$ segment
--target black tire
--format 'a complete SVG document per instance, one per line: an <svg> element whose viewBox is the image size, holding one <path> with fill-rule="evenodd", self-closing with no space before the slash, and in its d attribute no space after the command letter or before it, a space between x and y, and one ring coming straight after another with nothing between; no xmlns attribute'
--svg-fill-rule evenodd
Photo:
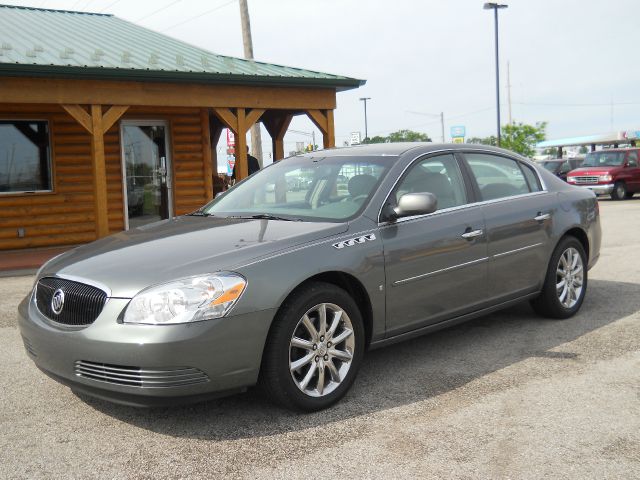
<svg viewBox="0 0 640 480"><path fill-rule="evenodd" d="M613 192L612 190L611 194L611 198L614 200L622 200L626 198L627 198L627 193L626 184L623 182L619 181L614 184Z"/></svg>
<svg viewBox="0 0 640 480"><path fill-rule="evenodd" d="M334 285L322 282L311 282L297 289L285 300L273 322L264 350L258 385L270 400L283 407L294 410L310 412L327 408L341 399L347 392L353 383L362 361L365 345L365 332L361 314L353 298L344 290ZM345 376L333 391L322 396L313 397L303 392L294 381L290 368L290 345L292 337L302 317L311 309L320 304L332 304L340 307L347 315L352 327L354 340L353 353L351 363Z"/></svg>
<svg viewBox="0 0 640 480"><path fill-rule="evenodd" d="M627 192L625 196L626 199L630 199L634 196L634 192Z"/></svg>
<svg viewBox="0 0 640 480"><path fill-rule="evenodd" d="M538 297L531 301L531 305L538 314L549 318L558 319L566 319L576 314L582 305L586 292L588 283L587 260L585 251L580 241L576 238L572 236L565 236L558 244L551 257L548 267L542 291ZM567 307L561 303L557 292L558 274L557 272L561 258L569 249L573 249L579 253L582 264L582 288L574 306Z"/></svg>

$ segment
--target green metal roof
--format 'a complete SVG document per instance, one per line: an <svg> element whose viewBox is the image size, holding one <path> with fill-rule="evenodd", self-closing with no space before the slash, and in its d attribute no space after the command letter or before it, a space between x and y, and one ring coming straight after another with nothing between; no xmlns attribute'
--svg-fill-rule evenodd
<svg viewBox="0 0 640 480"><path fill-rule="evenodd" d="M366 81L337 75L219 55L134 24L112 15L5 5L0 5L0 76L34 76L153 81L318 87L329 87L341 90L357 88Z"/></svg>

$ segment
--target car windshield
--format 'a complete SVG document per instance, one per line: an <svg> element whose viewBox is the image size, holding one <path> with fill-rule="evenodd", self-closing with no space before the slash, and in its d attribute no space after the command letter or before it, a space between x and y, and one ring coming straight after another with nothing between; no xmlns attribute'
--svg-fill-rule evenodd
<svg viewBox="0 0 640 480"><path fill-rule="evenodd" d="M602 151L600 152L593 152L587 154L585 160L581 166L584 167L617 166L621 166L624 161L626 152L606 152Z"/></svg>
<svg viewBox="0 0 640 480"><path fill-rule="evenodd" d="M560 170L560 168L563 164L563 162L559 161L548 161L542 163L543 167L548 170L554 173L555 173Z"/></svg>
<svg viewBox="0 0 640 480"><path fill-rule="evenodd" d="M197 214L230 217L266 218L275 217L286 220L325 221L334 222L347 220L356 216L365 206L393 161L391 157L361 157L347 156L317 157L302 156L290 158L276 163L256 173L215 199L200 210Z"/></svg>

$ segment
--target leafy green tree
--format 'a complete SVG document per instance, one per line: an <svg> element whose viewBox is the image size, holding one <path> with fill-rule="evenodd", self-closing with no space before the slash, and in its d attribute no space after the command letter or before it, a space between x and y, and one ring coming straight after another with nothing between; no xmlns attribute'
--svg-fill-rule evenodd
<svg viewBox="0 0 640 480"><path fill-rule="evenodd" d="M371 138L368 137L363 140L363 143L371 144L380 143L385 143L387 139L387 137L379 136L375 136Z"/></svg>
<svg viewBox="0 0 640 480"><path fill-rule="evenodd" d="M431 141L430 137L425 133L417 132L410 130L404 129L392 133L387 137L391 143L400 142L427 142Z"/></svg>
<svg viewBox="0 0 640 480"><path fill-rule="evenodd" d="M389 134L388 136L375 136L371 138L365 138L363 143L385 143L408 142L428 142L432 139L425 133L417 132L410 130L404 129Z"/></svg>
<svg viewBox="0 0 640 480"><path fill-rule="evenodd" d="M509 124L502 127L501 147L518 153L524 156L530 157L535 154L535 145L540 142L546 140L546 122L538 122L534 125L525 124L520 122L520 123Z"/></svg>
<svg viewBox="0 0 640 480"><path fill-rule="evenodd" d="M581 146L579 149L579 153L581 154L585 154L588 153L588 150L586 146Z"/></svg>
<svg viewBox="0 0 640 480"><path fill-rule="evenodd" d="M471 137L466 140L466 143L487 145L496 146L497 144L497 140L496 136L490 136L482 138L478 137Z"/></svg>

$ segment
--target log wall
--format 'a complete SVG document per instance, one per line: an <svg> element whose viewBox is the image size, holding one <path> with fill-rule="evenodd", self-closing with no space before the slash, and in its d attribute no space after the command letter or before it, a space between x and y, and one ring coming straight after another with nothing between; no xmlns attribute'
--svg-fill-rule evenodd
<svg viewBox="0 0 640 480"><path fill-rule="evenodd" d="M18 105L0 104L0 119L49 119L53 192L49 193L15 194L0 194L0 250L82 244L96 239L95 222L94 191L91 162L91 135L58 105ZM198 208L208 200L204 175L206 155L203 151L202 138L203 132L200 109L191 108L131 107L122 119L142 119L165 120L169 126L169 141L173 174L173 196L174 214L180 215ZM124 230L124 212L122 182L120 134L120 124L118 121L104 136L107 182L107 196L109 229L112 233ZM18 237L18 228L23 228L25 235L22 239Z"/></svg>

